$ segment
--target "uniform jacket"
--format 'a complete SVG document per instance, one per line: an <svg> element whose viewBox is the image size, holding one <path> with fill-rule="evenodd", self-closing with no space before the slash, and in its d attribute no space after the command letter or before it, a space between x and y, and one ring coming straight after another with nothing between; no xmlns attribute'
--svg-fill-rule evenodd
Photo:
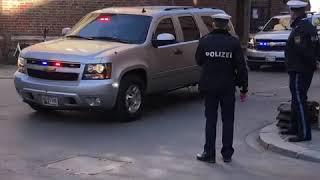
<svg viewBox="0 0 320 180"><path fill-rule="evenodd" d="M202 72L200 82L200 91L205 92L211 92L216 93L229 91L234 92L236 86L242 87L242 92L247 92L248 84L248 73L245 60L239 40L231 35L228 31L224 30L214 30L213 32L207 35L200 39L196 54L196 61L198 65L202 67Z"/></svg>
<svg viewBox="0 0 320 180"><path fill-rule="evenodd" d="M292 31L287 42L285 53L287 70L290 72L311 72L315 71L317 66L316 62L319 56L319 39L317 30L304 16L296 19L291 25Z"/></svg>

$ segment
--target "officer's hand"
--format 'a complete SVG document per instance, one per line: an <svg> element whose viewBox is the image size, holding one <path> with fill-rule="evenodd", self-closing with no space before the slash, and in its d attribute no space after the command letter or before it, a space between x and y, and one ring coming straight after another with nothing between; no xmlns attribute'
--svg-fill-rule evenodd
<svg viewBox="0 0 320 180"><path fill-rule="evenodd" d="M243 102L247 101L247 93L240 93L240 101Z"/></svg>

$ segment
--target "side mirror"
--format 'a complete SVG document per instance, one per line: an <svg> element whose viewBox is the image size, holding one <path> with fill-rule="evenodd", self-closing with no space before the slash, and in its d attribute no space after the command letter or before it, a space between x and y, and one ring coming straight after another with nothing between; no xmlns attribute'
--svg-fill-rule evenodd
<svg viewBox="0 0 320 180"><path fill-rule="evenodd" d="M264 28L264 26L260 26L259 25L258 30L262 31Z"/></svg>
<svg viewBox="0 0 320 180"><path fill-rule="evenodd" d="M163 33L158 35L156 40L152 40L152 43L154 47L164 46L167 45L176 43L176 40L174 35L167 33Z"/></svg>
<svg viewBox="0 0 320 180"><path fill-rule="evenodd" d="M62 31L62 36L64 36L68 34L71 30L71 28L63 28Z"/></svg>

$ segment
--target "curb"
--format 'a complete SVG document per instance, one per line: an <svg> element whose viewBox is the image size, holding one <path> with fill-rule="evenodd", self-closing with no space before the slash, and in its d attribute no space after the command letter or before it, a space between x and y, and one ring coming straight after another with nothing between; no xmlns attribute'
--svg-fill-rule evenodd
<svg viewBox="0 0 320 180"><path fill-rule="evenodd" d="M279 134L279 130L276 126L276 122L260 130L258 140L261 145L267 150L278 153L282 155L287 156L289 157L303 160L320 163L320 152L299 146L293 143L288 143L285 139L281 138Z"/></svg>

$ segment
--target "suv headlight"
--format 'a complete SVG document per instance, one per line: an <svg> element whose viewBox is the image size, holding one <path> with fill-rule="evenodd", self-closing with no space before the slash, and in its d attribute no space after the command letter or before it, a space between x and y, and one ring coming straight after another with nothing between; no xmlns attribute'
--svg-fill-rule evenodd
<svg viewBox="0 0 320 180"><path fill-rule="evenodd" d="M110 63L101 63L97 64L88 64L85 66L84 73L82 79L85 80L101 80L110 79L111 77L112 68L112 64Z"/></svg>
<svg viewBox="0 0 320 180"><path fill-rule="evenodd" d="M17 63L18 68L18 72L26 74L26 64L27 62L25 61L27 60L21 57L19 57Z"/></svg>
<svg viewBox="0 0 320 180"><path fill-rule="evenodd" d="M253 49L255 49L256 42L257 41L253 38L252 37L248 43L248 48Z"/></svg>

